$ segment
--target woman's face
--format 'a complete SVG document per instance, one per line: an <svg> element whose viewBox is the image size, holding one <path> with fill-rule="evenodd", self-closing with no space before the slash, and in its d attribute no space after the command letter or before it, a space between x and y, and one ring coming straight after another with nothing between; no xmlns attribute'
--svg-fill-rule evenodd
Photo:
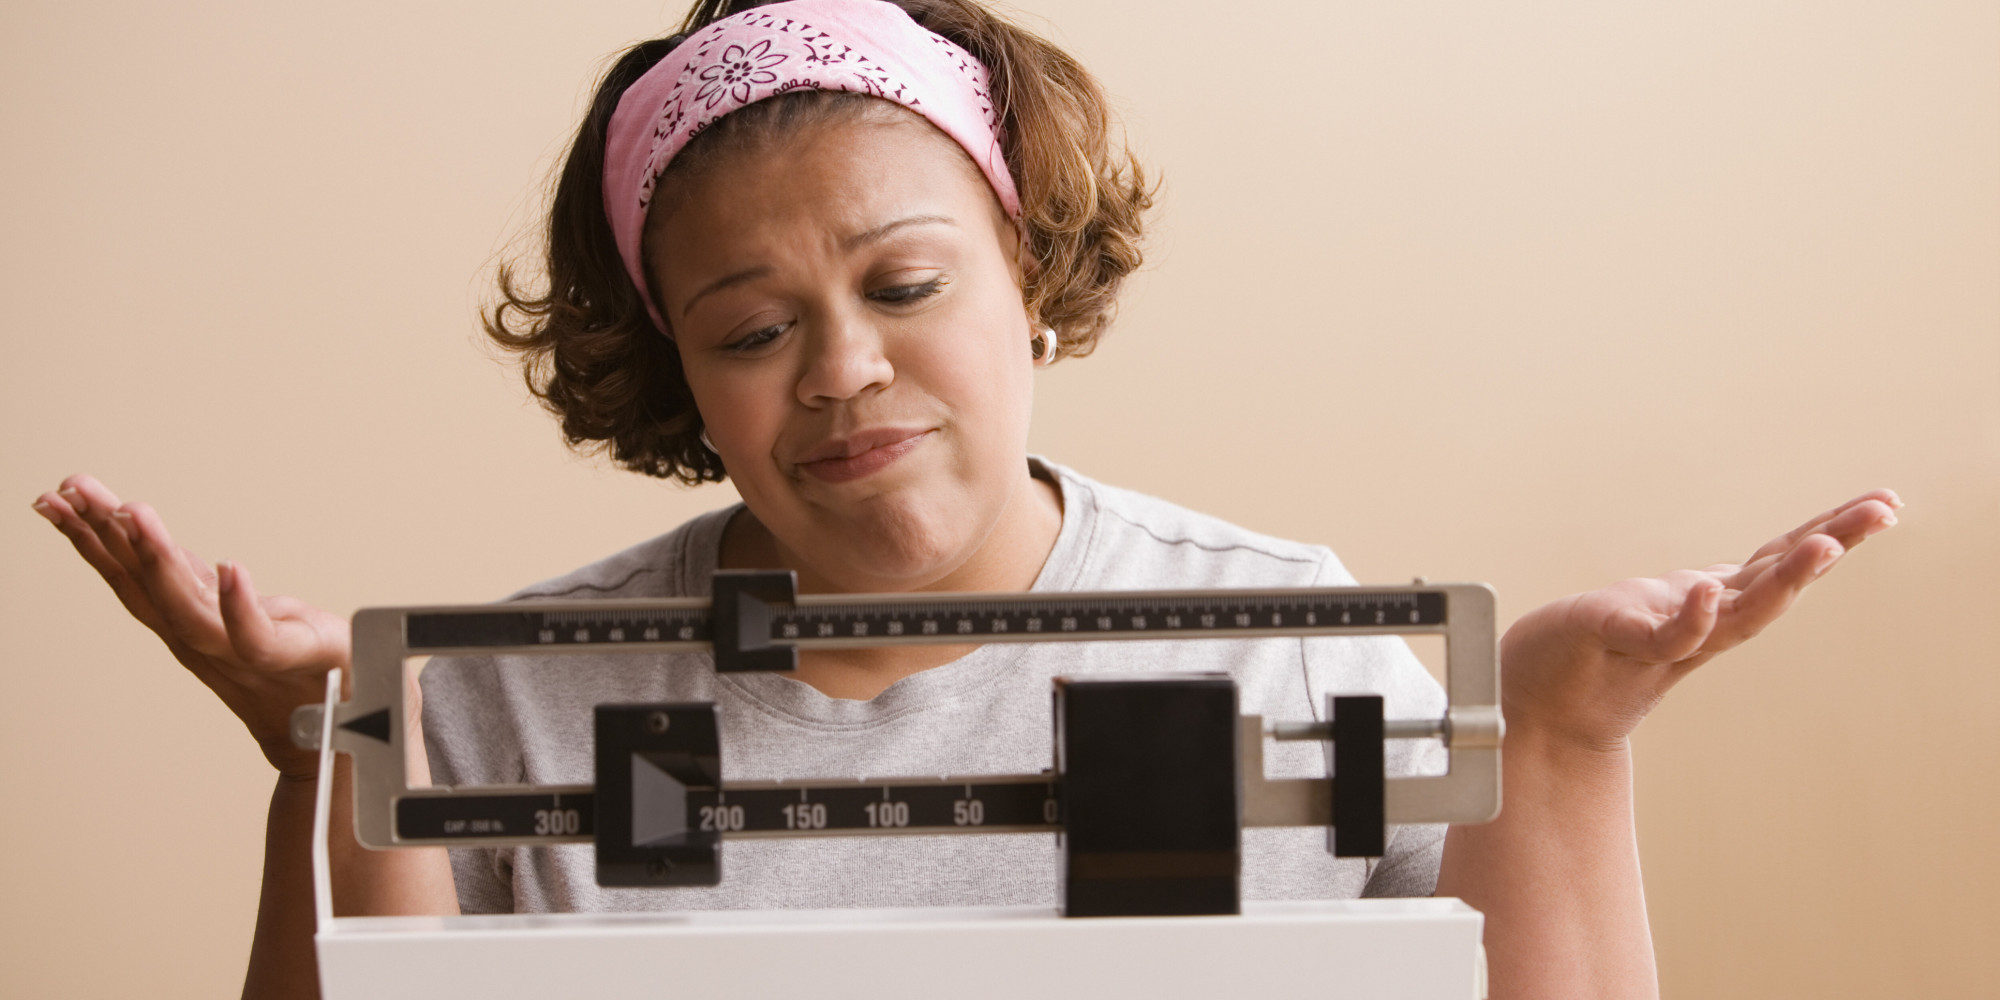
<svg viewBox="0 0 2000 1000"><path fill-rule="evenodd" d="M1028 580L991 580L995 547L1021 547L1029 520L1048 536L1031 555L1036 568L1053 540L1043 494L1027 474L1025 453L1032 394L1031 332L1022 303L1016 231L978 170L952 141L920 118L901 110L811 127L762 148L714 160L675 184L649 218L647 239L657 289L709 436L769 544L765 557L799 570L808 589L875 590L1027 586Z"/></svg>

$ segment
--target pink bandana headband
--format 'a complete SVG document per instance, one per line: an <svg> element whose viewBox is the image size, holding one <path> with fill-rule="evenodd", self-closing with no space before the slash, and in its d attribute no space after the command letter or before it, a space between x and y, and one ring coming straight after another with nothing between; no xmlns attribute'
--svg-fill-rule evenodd
<svg viewBox="0 0 2000 1000"><path fill-rule="evenodd" d="M691 34L624 92L609 125L603 182L605 207L622 261L658 329L670 329L648 290L641 249L646 216L656 180L671 160L694 137L723 116L751 103L799 89L857 92L896 102L924 116L964 148L986 177L1010 218L1020 216L1018 192L1005 164L985 66L959 46L917 25L901 8L885 0L793 0L761 6L714 22Z"/></svg>

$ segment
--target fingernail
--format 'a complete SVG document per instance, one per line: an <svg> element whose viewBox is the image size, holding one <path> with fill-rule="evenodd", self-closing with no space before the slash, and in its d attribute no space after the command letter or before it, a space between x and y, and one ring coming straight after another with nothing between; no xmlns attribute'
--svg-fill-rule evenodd
<svg viewBox="0 0 2000 1000"><path fill-rule="evenodd" d="M32 508L39 514L52 523L59 523L59 517L55 512L52 506L46 502L39 499L32 503Z"/></svg>
<svg viewBox="0 0 2000 1000"><path fill-rule="evenodd" d="M235 589L234 570L233 562L229 560L221 560L216 563L217 583L219 593L224 594L232 593Z"/></svg>
<svg viewBox="0 0 2000 1000"><path fill-rule="evenodd" d="M1837 549L1829 551L1822 555L1815 570L1815 577L1823 574L1834 565L1843 553L1842 550Z"/></svg>
<svg viewBox="0 0 2000 1000"><path fill-rule="evenodd" d="M1881 528L1893 527L1898 523L1898 519L1894 513L1889 513L1883 518L1880 523Z"/></svg>
<svg viewBox="0 0 2000 1000"><path fill-rule="evenodd" d="M123 509L119 509L112 512L111 516L120 523L128 526L134 524L134 517L131 512Z"/></svg>
<svg viewBox="0 0 2000 1000"><path fill-rule="evenodd" d="M1713 612L1718 609L1724 587L1714 587L1706 594L1703 600L1703 604L1705 612Z"/></svg>
<svg viewBox="0 0 2000 1000"><path fill-rule="evenodd" d="M88 503L76 489L65 487L57 492L70 504L72 508L80 514L88 510Z"/></svg>

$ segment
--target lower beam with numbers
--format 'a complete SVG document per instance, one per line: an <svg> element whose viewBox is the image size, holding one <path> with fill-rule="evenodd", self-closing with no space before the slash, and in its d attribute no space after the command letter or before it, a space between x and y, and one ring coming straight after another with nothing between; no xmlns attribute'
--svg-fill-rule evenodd
<svg viewBox="0 0 2000 1000"><path fill-rule="evenodd" d="M807 784L785 782L732 784L713 790L688 790L683 813L689 831L728 837L963 833L1059 832L1059 788L1050 774L1012 776L982 775L970 781L949 778ZM589 785L556 792L544 785L531 792L483 791L416 795L399 798L395 809L397 841L405 845L518 846L592 842L595 837L597 796Z"/></svg>
<svg viewBox="0 0 2000 1000"><path fill-rule="evenodd" d="M910 782L855 783L851 785L735 784L714 792L689 793L687 805L698 831L730 836L838 834L925 834L951 832L1056 832L1060 829L1058 787L1050 775L1026 775L1017 777L981 776L971 782L951 779Z"/></svg>
<svg viewBox="0 0 2000 1000"><path fill-rule="evenodd" d="M530 791L512 791L490 788L463 793L442 790L400 797L395 803L394 818L397 843L410 846L503 846L590 842L594 836L597 798L591 785L538 787Z"/></svg>

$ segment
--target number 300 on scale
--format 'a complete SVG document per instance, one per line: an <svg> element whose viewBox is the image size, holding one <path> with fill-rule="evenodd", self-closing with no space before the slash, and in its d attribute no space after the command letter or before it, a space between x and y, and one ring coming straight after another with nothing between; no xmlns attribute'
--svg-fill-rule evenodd
<svg viewBox="0 0 2000 1000"><path fill-rule="evenodd" d="M580 811L576 809L539 809L534 811L534 833L539 836L561 836L578 834L582 828Z"/></svg>

